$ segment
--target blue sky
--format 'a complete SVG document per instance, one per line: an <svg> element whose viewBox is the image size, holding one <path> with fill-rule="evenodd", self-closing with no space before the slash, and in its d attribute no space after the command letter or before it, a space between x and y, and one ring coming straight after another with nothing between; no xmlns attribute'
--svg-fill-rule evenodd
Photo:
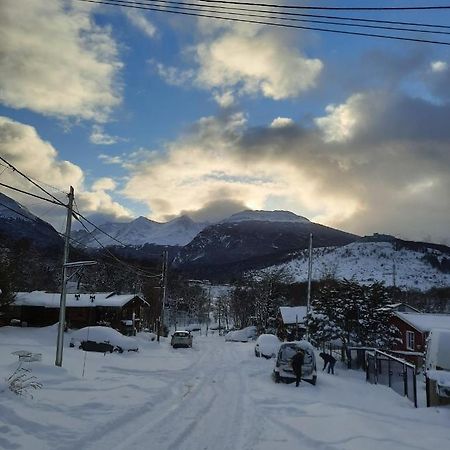
<svg viewBox="0 0 450 450"><path fill-rule="evenodd" d="M450 84L449 47L241 24L59 0L4 0L1 5L2 51L3 59L0 86L0 154L31 176L64 191L74 184L79 208L99 221L126 220L142 215L162 221L187 213L196 220L217 220L243 209L287 209L321 223L361 234L384 232L407 238L449 242L450 196L448 119ZM437 13L353 13L353 17L449 24L450 10ZM383 6L406 5L401 1L374 0L364 2L323 0L312 2L281 2L328 6ZM31 205L48 220L59 221L59 212ZM1 175L3 182L24 186L17 176L7 171ZM439 4L409 0L408 5ZM434 39L450 41L447 36L434 35Z"/></svg>

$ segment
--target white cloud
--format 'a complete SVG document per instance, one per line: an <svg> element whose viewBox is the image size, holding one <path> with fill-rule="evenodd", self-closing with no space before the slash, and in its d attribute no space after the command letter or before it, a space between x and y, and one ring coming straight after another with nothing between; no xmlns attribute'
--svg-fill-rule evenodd
<svg viewBox="0 0 450 450"><path fill-rule="evenodd" d="M6 117L0 117L0 155L24 173L42 183L58 198L65 202L67 199L64 192L68 192L70 185L74 187L78 206L84 214L98 213L118 218L131 217L131 212L112 199L108 191L114 190L116 186L114 181L109 178L101 178L93 183L92 189L86 189L83 170L78 166L68 161L60 159L57 151L49 142L42 140L34 127L20 123ZM43 195L43 193L22 178L10 171L5 171L2 176L3 181L8 184ZM39 215L39 211L44 211L48 214L48 203L38 202L30 197L12 191L7 193L25 205L32 206L32 210ZM57 219L66 213L60 208L56 207L51 212ZM56 191L47 185L55 187Z"/></svg>
<svg viewBox="0 0 450 450"><path fill-rule="evenodd" d="M214 98L217 103L223 108L228 108L234 105L235 101L235 99L232 91L224 91L226 92L216 93L214 94Z"/></svg>
<svg viewBox="0 0 450 450"><path fill-rule="evenodd" d="M112 136L106 133L101 125L95 125L92 127L92 131L90 137L90 141L95 144L98 145L111 145L116 143L121 139L116 136Z"/></svg>
<svg viewBox="0 0 450 450"><path fill-rule="evenodd" d="M104 154L100 154L98 157L103 163L108 164L115 164L122 165L124 161L123 160L122 156L112 156Z"/></svg>
<svg viewBox="0 0 450 450"><path fill-rule="evenodd" d="M121 66L116 45L108 28L96 25L91 16L92 7L73 2L69 3L58 0L47 1L27 0L26 4L12 0L3 0L0 4L0 38L2 75L0 79L0 101L6 105L15 108L26 108L42 114L63 117L74 117L105 122L111 112L121 101L121 94L117 79L118 72Z"/></svg>
<svg viewBox="0 0 450 450"><path fill-rule="evenodd" d="M353 94L344 104L338 105L328 105L326 108L327 116L316 118L315 122L322 131L326 142L344 142L352 138L357 128L365 118L361 108L368 99L365 95L359 94Z"/></svg>
<svg viewBox="0 0 450 450"><path fill-rule="evenodd" d="M117 186L117 184L112 178L106 177L102 177L95 181L92 186L92 190L95 191L108 191L115 190Z"/></svg>
<svg viewBox="0 0 450 450"><path fill-rule="evenodd" d="M139 9L139 11L126 8L122 8L125 14L132 24L140 30L146 35L151 38L155 37L157 30L155 26L146 18L143 11Z"/></svg>
<svg viewBox="0 0 450 450"><path fill-rule="evenodd" d="M435 61L430 64L431 71L434 73L440 73L444 72L448 70L448 63L443 61Z"/></svg>
<svg viewBox="0 0 450 450"><path fill-rule="evenodd" d="M288 127L294 125L294 121L290 118L281 117L277 117L271 122L270 127L273 128L281 128Z"/></svg>
<svg viewBox="0 0 450 450"><path fill-rule="evenodd" d="M192 82L195 73L192 69L183 70L176 67L164 65L163 63L159 63L153 60L150 60L149 63L155 67L158 74L165 82L171 85L178 86L183 86L187 84Z"/></svg>
<svg viewBox="0 0 450 450"><path fill-rule="evenodd" d="M241 94L261 94L266 97L278 100L295 97L302 93L315 87L323 66L319 59L309 58L300 53L282 34L268 31L264 28L231 26L216 35L208 36L193 50L198 64L197 85L204 87L236 90Z"/></svg>

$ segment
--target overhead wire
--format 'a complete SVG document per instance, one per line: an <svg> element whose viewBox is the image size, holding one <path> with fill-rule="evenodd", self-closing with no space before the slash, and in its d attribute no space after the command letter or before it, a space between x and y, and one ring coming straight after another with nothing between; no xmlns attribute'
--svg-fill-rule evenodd
<svg viewBox="0 0 450 450"><path fill-rule="evenodd" d="M271 21L249 19L250 15L241 14L246 18L229 17L231 13L223 12L219 12L222 14L228 14L228 17L216 15L216 12L207 11L212 14L206 14L199 12L201 9L190 10L182 9L172 10L176 7L145 4L139 4L135 2L124 0L77 0L77 1L89 3L144 10L181 15L187 16L208 18L228 21L242 23L265 25L290 29L295 29L308 30L331 33L358 36L370 37L393 40L414 42L450 46L450 42L419 38L373 33L368 33L360 31L350 31L343 29L339 29L316 27L275 22ZM274 17L268 16L267 19L274 20L284 20L280 17ZM339 26L350 26L350 24L339 24ZM413 30L421 34L422 30ZM412 31L410 30L402 29L402 31ZM428 32L426 29L422 32ZM239 2L231 2L237 4Z"/></svg>
<svg viewBox="0 0 450 450"><path fill-rule="evenodd" d="M15 172L16 172L26 179L32 184L40 190L45 193L49 196L56 202L62 206L68 207L63 202L50 193L27 175L22 172L12 164L7 161L7 160L0 156L0 160L2 161L10 167Z"/></svg>
<svg viewBox="0 0 450 450"><path fill-rule="evenodd" d="M0 186L2 186L20 193L36 198L47 202L50 203L65 207L67 208L67 205L64 204L59 201L50 200L50 199L32 193L13 186L3 183L0 182Z"/></svg>
<svg viewBox="0 0 450 450"><path fill-rule="evenodd" d="M155 6L162 7L159 4L168 5L171 9L181 10L211 12L222 12L228 15L233 15L274 19L300 22L324 24L343 26L390 30L412 32L449 35L450 32L439 31L443 29L450 29L450 26L398 21L390 21L333 16L314 15L276 10L243 8L238 6L224 6L221 4L214 4L205 6L194 2L199 0L182 1L166 0L105 0L109 2L116 2L122 4L140 5L145 6L158 4ZM417 26L429 28L437 28L440 30L425 30L414 28L403 28L406 26ZM281 15L276 17L257 14L254 12L273 15L274 14ZM368 22L385 24L383 25L369 25ZM348 21L359 22L365 23L344 23ZM338 20L341 22L330 21L330 19ZM328 20L315 20L318 18ZM206 8L213 8L213 10L205 9ZM303 17L301 20L297 17Z"/></svg>

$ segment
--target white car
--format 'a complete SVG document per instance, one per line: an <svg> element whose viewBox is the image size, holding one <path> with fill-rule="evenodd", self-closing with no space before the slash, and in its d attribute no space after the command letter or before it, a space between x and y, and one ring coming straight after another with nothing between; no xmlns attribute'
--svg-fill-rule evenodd
<svg viewBox="0 0 450 450"><path fill-rule="evenodd" d="M171 341L171 346L174 348L183 347L192 348L193 341L193 337L190 331L181 330L183 331L176 331L172 334Z"/></svg>
<svg viewBox="0 0 450 450"><path fill-rule="evenodd" d="M306 340L287 342L282 343L278 352L276 363L273 373L274 380L276 383L285 382L289 383L295 381L296 377L291 366L291 360L294 354L300 349L304 352L304 362L302 366L302 379L314 385L316 384L317 378L317 373L315 355L313 346Z"/></svg>
<svg viewBox="0 0 450 450"><path fill-rule="evenodd" d="M272 334L262 334L256 339L255 350L255 357L263 357L269 359L277 356L278 352L281 342L278 337Z"/></svg>
<svg viewBox="0 0 450 450"><path fill-rule="evenodd" d="M256 338L256 327L254 326L250 326L239 330L231 331L226 334L225 337L225 341L238 342L247 342Z"/></svg>
<svg viewBox="0 0 450 450"><path fill-rule="evenodd" d="M71 333L70 346L81 348L87 351L93 351L108 352L116 351L121 353L124 351L138 351L138 344L136 340L130 337L125 336L113 328L100 326L92 326L80 329Z"/></svg>

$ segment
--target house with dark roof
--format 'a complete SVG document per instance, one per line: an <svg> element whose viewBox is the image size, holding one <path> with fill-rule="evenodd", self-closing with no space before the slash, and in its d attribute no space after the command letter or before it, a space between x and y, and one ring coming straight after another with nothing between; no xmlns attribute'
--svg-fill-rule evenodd
<svg viewBox="0 0 450 450"><path fill-rule="evenodd" d="M125 332L130 320L134 319L134 323L141 324L146 320L149 305L142 296L135 294L118 294L113 293L67 294L66 301L66 323L69 328L80 328L91 325L108 325ZM10 316L24 324L38 327L51 325L59 321L60 293L52 293L39 291L21 292L16 294L14 303L10 307Z"/></svg>

